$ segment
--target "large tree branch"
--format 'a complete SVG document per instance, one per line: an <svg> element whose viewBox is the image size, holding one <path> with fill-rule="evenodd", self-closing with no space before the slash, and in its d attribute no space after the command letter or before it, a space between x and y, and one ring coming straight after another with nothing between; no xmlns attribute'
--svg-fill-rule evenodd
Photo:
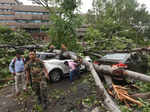
<svg viewBox="0 0 150 112"><path fill-rule="evenodd" d="M100 53L98 54L105 53L123 53L136 52L146 51L149 52L150 51L150 47L145 47L141 48L136 48L128 50L106 50L96 51L88 50L83 52L87 52Z"/></svg>
<svg viewBox="0 0 150 112"><path fill-rule="evenodd" d="M144 82L150 82L150 76L140 73L135 72L128 70L121 70L120 74L121 73L123 73L118 75L123 75L127 77L134 78L132 79L140 80ZM111 66L107 65L100 65L100 66L96 64L94 64L95 69L100 72L103 73L112 75L112 76L116 74L117 76L118 74L116 71L115 73Z"/></svg>

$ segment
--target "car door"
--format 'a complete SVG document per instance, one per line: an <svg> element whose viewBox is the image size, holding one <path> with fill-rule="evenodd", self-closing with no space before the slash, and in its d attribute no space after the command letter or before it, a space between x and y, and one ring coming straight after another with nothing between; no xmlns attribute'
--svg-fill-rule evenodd
<svg viewBox="0 0 150 112"><path fill-rule="evenodd" d="M64 63L67 61L73 61L71 60L63 60L61 64L63 68L63 70L65 74L70 72L69 66L65 65Z"/></svg>

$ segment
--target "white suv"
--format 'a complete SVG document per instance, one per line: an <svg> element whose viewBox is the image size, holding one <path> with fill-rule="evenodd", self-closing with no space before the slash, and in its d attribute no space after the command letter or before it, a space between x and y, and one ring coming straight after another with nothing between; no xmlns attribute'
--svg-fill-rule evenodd
<svg viewBox="0 0 150 112"><path fill-rule="evenodd" d="M65 65L65 62L68 61L74 61L71 59L59 59L59 56L58 56L54 53L38 52L36 54L38 58L41 58L39 59L43 60L45 66L49 74L49 76L52 82L57 82L61 80L62 78L66 76L66 74L69 74L69 67ZM84 71L85 70L85 66L81 65L80 70Z"/></svg>

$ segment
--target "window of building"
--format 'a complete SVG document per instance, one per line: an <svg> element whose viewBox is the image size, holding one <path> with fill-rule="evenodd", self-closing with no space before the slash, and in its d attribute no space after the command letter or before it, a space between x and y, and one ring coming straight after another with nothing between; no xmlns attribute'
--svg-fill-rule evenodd
<svg viewBox="0 0 150 112"><path fill-rule="evenodd" d="M15 5L15 3L0 3L0 5Z"/></svg>
<svg viewBox="0 0 150 112"><path fill-rule="evenodd" d="M21 23L26 23L26 20L16 20L16 22Z"/></svg>
<svg viewBox="0 0 150 112"><path fill-rule="evenodd" d="M11 28L16 28L16 26L8 26Z"/></svg>
<svg viewBox="0 0 150 112"><path fill-rule="evenodd" d="M32 20L32 22L37 23L41 23L41 20Z"/></svg>
<svg viewBox="0 0 150 112"><path fill-rule="evenodd" d="M43 12L43 15L48 15L50 13L46 12Z"/></svg>
<svg viewBox="0 0 150 112"><path fill-rule="evenodd" d="M40 22L45 23L50 22L47 20L43 20Z"/></svg>
<svg viewBox="0 0 150 112"><path fill-rule="evenodd" d="M1 17L13 16L15 15L5 14L0 14Z"/></svg>
<svg viewBox="0 0 150 112"><path fill-rule="evenodd" d="M0 23L4 23L15 22L14 20L0 20Z"/></svg>
<svg viewBox="0 0 150 112"><path fill-rule="evenodd" d="M48 15L48 13L46 12L35 12L23 11L16 11L16 14L25 14L38 15Z"/></svg>
<svg viewBox="0 0 150 112"><path fill-rule="evenodd" d="M0 11L4 12L13 11L11 9L0 9Z"/></svg>
<svg viewBox="0 0 150 112"><path fill-rule="evenodd" d="M39 20L16 20L16 22L21 23L41 23L43 21Z"/></svg>

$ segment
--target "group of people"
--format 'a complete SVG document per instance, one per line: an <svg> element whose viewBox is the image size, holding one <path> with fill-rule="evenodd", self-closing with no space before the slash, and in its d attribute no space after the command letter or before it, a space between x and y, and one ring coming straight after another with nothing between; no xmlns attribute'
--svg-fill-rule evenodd
<svg viewBox="0 0 150 112"><path fill-rule="evenodd" d="M42 105L45 110L47 107L48 101L47 94L48 96L47 84L47 80L49 80L49 76L47 71L45 67L43 62L38 58L36 56L36 52L34 49L30 49L29 51L28 58L24 58L22 55L22 51L20 50L16 50L16 54L15 58L13 58L9 65L9 69L12 74L13 74L15 82L15 92L16 96L19 96L22 90L25 92L27 92L27 85L31 85L31 87L33 91L37 98L37 103ZM70 72L69 74L71 83L72 81L73 83L73 78L75 75L79 77L80 79L79 71L79 67L81 63L81 59L74 61L66 61L65 64L67 66L70 68ZM62 55L65 50L66 52L66 48L63 44L61 49L62 53L61 53ZM51 46L51 49L54 49L54 46Z"/></svg>
<svg viewBox="0 0 150 112"><path fill-rule="evenodd" d="M9 63L9 68L10 72L14 75L15 85L15 90L16 96L19 96L22 89L25 91L27 91L27 85L30 84L32 88L32 89L35 94L36 95L38 104L42 104L43 108L46 109L47 107L48 100L47 95L47 81L45 80L49 79L48 73L42 61L36 57L36 51L33 49L29 50L28 59L26 59L20 55L22 55L22 52L20 50L16 50L16 57L13 59L12 60L10 64Z"/></svg>

